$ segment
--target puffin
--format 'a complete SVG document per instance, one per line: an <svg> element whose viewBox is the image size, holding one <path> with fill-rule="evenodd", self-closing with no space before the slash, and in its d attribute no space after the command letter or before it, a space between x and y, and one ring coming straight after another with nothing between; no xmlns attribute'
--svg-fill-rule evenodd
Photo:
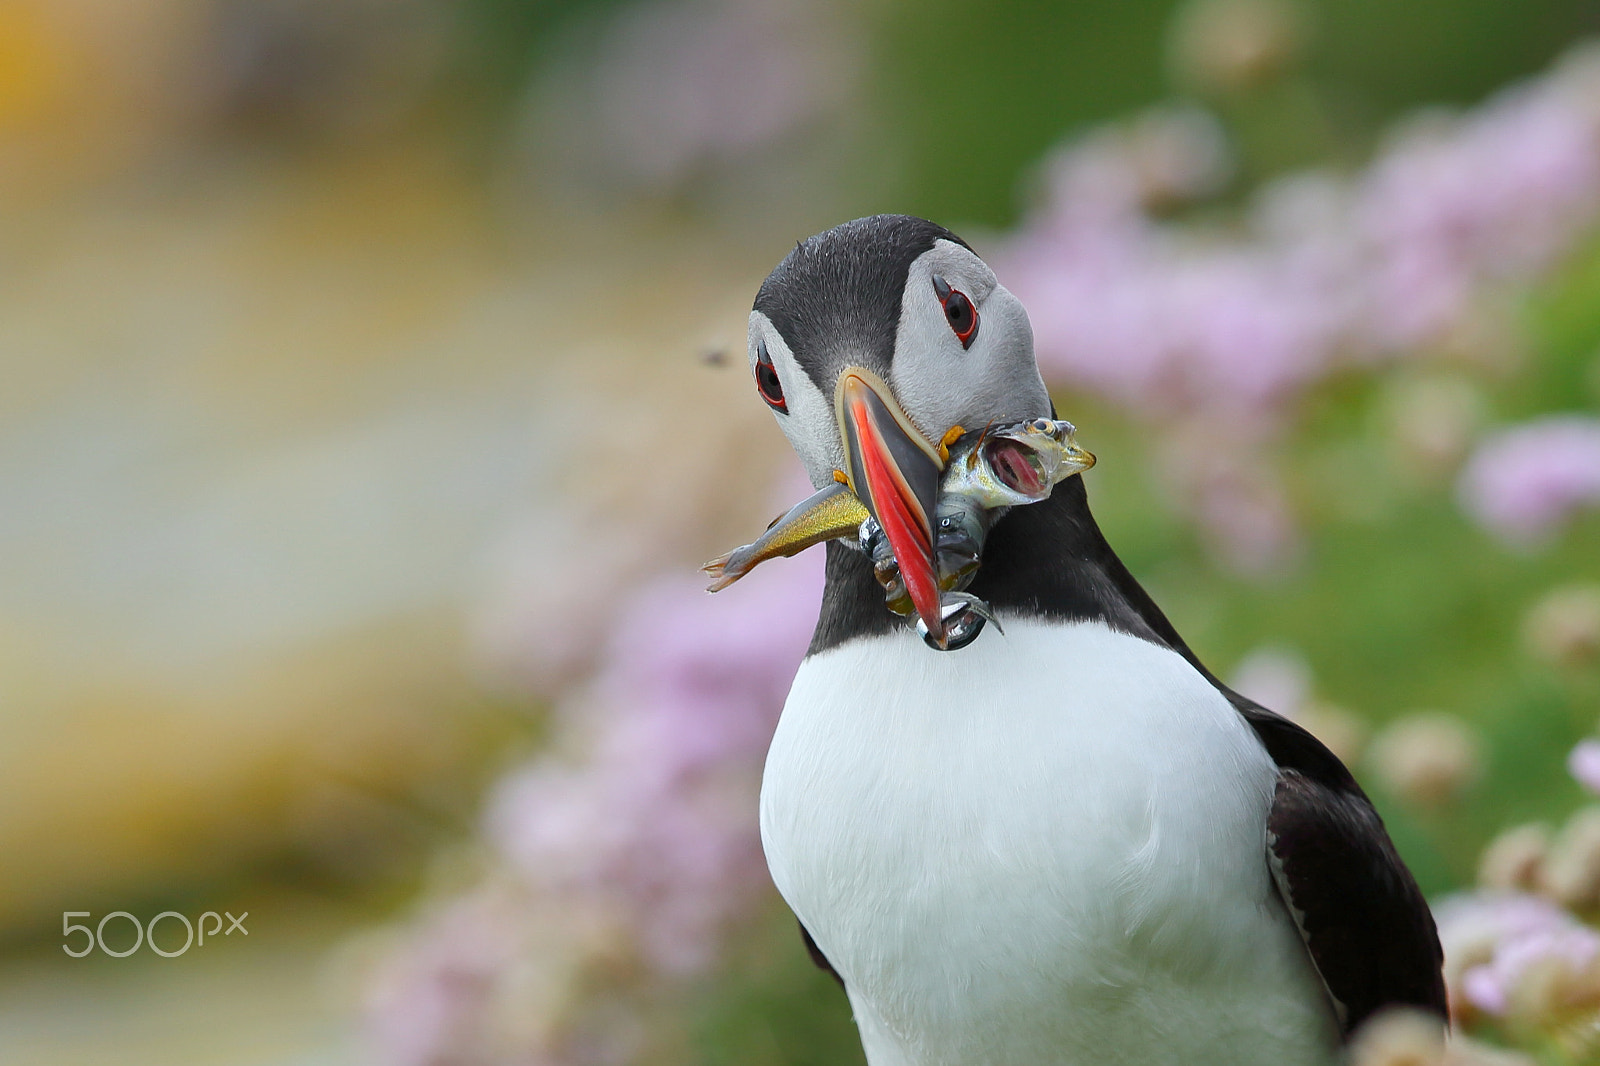
<svg viewBox="0 0 1600 1066"><path fill-rule="evenodd" d="M948 615L933 592L929 516L935 513L939 446L951 430L1056 415L1036 365L1028 313L966 242L940 225L908 215L879 215L844 223L796 244L759 287L748 322L748 354L756 389L819 489L846 476L883 533L916 604L914 623L888 610L868 552L849 539L828 541L820 616L777 723L763 770L759 804L760 837L773 882L798 919L805 949L843 985L869 1066L1334 1066L1360 1023L1391 1006L1447 1017L1441 950L1431 912L1369 799L1340 760L1304 728L1229 689L1203 664L1109 546L1091 514L1081 473L1060 481L1043 501L1007 511L990 530L970 592L987 604L994 623L973 640L941 641Z"/></svg>

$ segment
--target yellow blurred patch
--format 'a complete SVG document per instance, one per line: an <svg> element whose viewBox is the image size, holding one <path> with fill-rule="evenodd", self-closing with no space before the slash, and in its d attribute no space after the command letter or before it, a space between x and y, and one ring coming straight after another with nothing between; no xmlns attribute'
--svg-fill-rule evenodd
<svg viewBox="0 0 1600 1066"><path fill-rule="evenodd" d="M67 79L69 45L37 5L0 0L0 133L8 127L28 125L42 119L59 105Z"/></svg>

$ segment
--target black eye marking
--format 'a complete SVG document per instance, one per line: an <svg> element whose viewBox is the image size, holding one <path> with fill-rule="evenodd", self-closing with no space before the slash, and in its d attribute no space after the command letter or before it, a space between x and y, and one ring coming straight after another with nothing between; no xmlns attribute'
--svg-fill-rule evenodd
<svg viewBox="0 0 1600 1066"><path fill-rule="evenodd" d="M947 322L965 349L969 349L978 329L978 313L970 299L962 292L951 287L942 276L936 274L931 277L936 296L942 305Z"/></svg>
<svg viewBox="0 0 1600 1066"><path fill-rule="evenodd" d="M779 378L764 341L758 345L758 356L754 371L758 394L773 410L787 414L787 405Z"/></svg>

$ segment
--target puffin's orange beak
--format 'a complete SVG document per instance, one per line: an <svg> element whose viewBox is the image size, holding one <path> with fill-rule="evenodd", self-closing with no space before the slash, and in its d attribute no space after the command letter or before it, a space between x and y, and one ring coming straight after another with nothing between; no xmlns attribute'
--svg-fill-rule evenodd
<svg viewBox="0 0 1600 1066"><path fill-rule="evenodd" d="M869 370L851 366L841 373L836 387L835 406L846 458L849 485L884 530L913 605L930 634L941 640L944 632L933 554L933 522L943 461L937 448L910 421L884 382Z"/></svg>

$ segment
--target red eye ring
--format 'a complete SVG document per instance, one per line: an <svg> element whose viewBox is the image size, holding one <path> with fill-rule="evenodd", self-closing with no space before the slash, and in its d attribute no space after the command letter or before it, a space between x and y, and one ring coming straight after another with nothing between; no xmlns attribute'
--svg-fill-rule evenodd
<svg viewBox="0 0 1600 1066"><path fill-rule="evenodd" d="M758 347L758 357L754 369L754 374L758 392L763 401L774 410L787 414L787 404L777 372L764 343Z"/></svg>
<svg viewBox="0 0 1600 1066"><path fill-rule="evenodd" d="M951 287L941 275L932 275L932 281L936 295L942 306L947 322L964 348L969 349L978 331L978 313L971 301L964 293Z"/></svg>

